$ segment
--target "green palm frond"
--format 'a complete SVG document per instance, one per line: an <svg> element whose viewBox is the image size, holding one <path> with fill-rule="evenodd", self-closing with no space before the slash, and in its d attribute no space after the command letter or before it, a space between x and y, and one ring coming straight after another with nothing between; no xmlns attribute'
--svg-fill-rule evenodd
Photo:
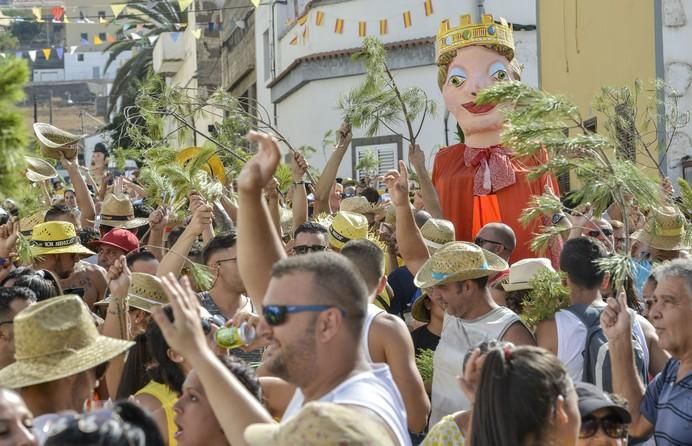
<svg viewBox="0 0 692 446"><path fill-rule="evenodd" d="M521 315L522 320L531 328L535 328L538 323L554 316L555 312L563 308L569 307L569 291L562 283L562 274L557 272L543 271L536 274L529 282L531 289L523 303L523 312Z"/></svg>
<svg viewBox="0 0 692 446"><path fill-rule="evenodd" d="M293 182L292 170L289 166L283 163L279 163L275 172L274 176L279 183L279 189L282 193L286 193L292 184Z"/></svg>
<svg viewBox="0 0 692 446"><path fill-rule="evenodd" d="M418 354L415 359L417 368L424 382L432 382L433 372L433 368L434 350L430 349L423 349Z"/></svg>

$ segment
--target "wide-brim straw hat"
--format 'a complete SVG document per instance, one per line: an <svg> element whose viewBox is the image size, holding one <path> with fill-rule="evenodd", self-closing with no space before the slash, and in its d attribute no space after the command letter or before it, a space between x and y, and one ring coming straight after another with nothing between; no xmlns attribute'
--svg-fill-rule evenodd
<svg viewBox="0 0 692 446"><path fill-rule="evenodd" d="M131 229L137 228L148 224L148 219L144 218L135 218L133 205L127 196L122 195L117 197L115 194L108 194L101 205L100 224L104 226Z"/></svg>
<svg viewBox="0 0 692 446"><path fill-rule="evenodd" d="M82 245L73 225L69 222L55 221L37 224L33 229L31 237L31 254L35 257L39 257L44 255L61 254L77 254L85 256L95 255L95 253Z"/></svg>
<svg viewBox="0 0 692 446"><path fill-rule="evenodd" d="M161 281L158 277L144 273L132 273L130 285L128 289L128 303L130 307L139 309L149 313L156 307L166 305L169 301ZM95 305L108 305L111 300L111 295L105 299L95 303Z"/></svg>
<svg viewBox="0 0 692 446"><path fill-rule="evenodd" d="M423 265L414 278L415 285L420 288L429 288L433 286L490 276L508 269L508 264L500 257L470 242L450 242L433 254Z"/></svg>
<svg viewBox="0 0 692 446"><path fill-rule="evenodd" d="M214 177L223 184L226 180L225 168L223 163L217 155L213 154L206 161L203 168L208 173ZM180 150L176 156L176 160L179 164L184 166L186 164L191 160L199 155L204 149L197 147L190 147Z"/></svg>
<svg viewBox="0 0 692 446"><path fill-rule="evenodd" d="M666 206L658 209L652 209L652 213L647 219L643 229L637 230L631 235L632 239L636 240L656 249L667 251L681 250L690 248L688 239L685 228L685 216L676 206Z"/></svg>
<svg viewBox="0 0 692 446"><path fill-rule="evenodd" d="M414 302L411 308L411 316L417 321L426 323L430 322L431 318L430 310L425 307L425 301L430 298L427 292L423 292Z"/></svg>
<svg viewBox="0 0 692 446"><path fill-rule="evenodd" d="M339 208L340 211L350 212L364 215L369 214L373 214L381 212L383 208L382 204L379 203L375 204L371 204L365 197L361 196L355 196L342 199Z"/></svg>
<svg viewBox="0 0 692 446"><path fill-rule="evenodd" d="M455 240L455 230L454 225L450 220L430 218L425 222L421 228L421 234L427 247L431 250L438 250L444 245Z"/></svg>
<svg viewBox="0 0 692 446"><path fill-rule="evenodd" d="M40 145L42 154L49 158L60 159L62 153L68 159L73 159L76 157L78 150L77 144L83 136L70 133L46 123L34 123L33 128Z"/></svg>
<svg viewBox="0 0 692 446"><path fill-rule="evenodd" d="M545 271L555 272L550 260L546 258L529 258L520 260L510 266L507 282L502 284L503 289L507 292L532 289L530 282L537 273Z"/></svg>
<svg viewBox="0 0 692 446"><path fill-rule="evenodd" d="M343 211L339 211L335 215L328 230L328 239L331 246L336 249L341 249L348 241L355 240L366 239L368 236L369 225L366 217L361 214Z"/></svg>
<svg viewBox="0 0 692 446"><path fill-rule="evenodd" d="M46 210L41 210L37 212L28 216L24 217L19 220L20 230L21 233L26 236L31 236L31 233L34 227L44 222Z"/></svg>
<svg viewBox="0 0 692 446"><path fill-rule="evenodd" d="M68 295L53 298L34 304L17 314L14 321L15 362L0 371L0 386L17 389L66 378L91 369L127 351L134 343L129 341L102 336L98 332L86 304L77 295Z"/></svg>
<svg viewBox="0 0 692 446"><path fill-rule="evenodd" d="M25 175L28 180L35 183L42 182L54 178L58 176L56 169L48 162L40 158L29 156L25 156L27 167Z"/></svg>

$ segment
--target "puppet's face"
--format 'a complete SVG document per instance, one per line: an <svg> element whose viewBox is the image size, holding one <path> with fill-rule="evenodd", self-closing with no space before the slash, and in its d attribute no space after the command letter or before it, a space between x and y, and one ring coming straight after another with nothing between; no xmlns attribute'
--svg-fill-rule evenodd
<svg viewBox="0 0 692 446"><path fill-rule="evenodd" d="M442 92L447 110L455 117L466 137L475 133L483 133L493 130L501 131L504 118L499 109L492 105L477 106L474 102L479 92L497 82L511 80L512 76L508 61L505 57L491 49L481 46L471 46L458 50L448 69L446 82L442 88Z"/></svg>

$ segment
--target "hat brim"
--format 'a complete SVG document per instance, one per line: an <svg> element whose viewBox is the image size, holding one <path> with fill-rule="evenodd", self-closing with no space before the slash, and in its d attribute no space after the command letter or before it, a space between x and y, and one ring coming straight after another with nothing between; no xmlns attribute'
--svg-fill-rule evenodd
<svg viewBox="0 0 692 446"><path fill-rule="evenodd" d="M268 446L279 445L278 437L278 433L281 425L278 423L256 423L248 426L245 430L243 435L246 442L252 446Z"/></svg>
<svg viewBox="0 0 692 446"><path fill-rule="evenodd" d="M35 183L38 182L42 182L51 179L55 178L57 176L57 172L55 175L48 175L42 174L38 172L30 170L27 170L25 174L26 178L31 182Z"/></svg>
<svg viewBox="0 0 692 446"><path fill-rule="evenodd" d="M624 408L616 404L612 404L599 398L585 398L579 397L579 404L580 416L583 418L601 409L608 409L613 411L620 417L623 422L627 423L631 423L631 414Z"/></svg>
<svg viewBox="0 0 692 446"><path fill-rule="evenodd" d="M153 308L166 305L168 303L160 302L149 299L133 294L128 294L128 306L134 308L139 309L148 313L152 312ZM111 303L111 298L110 296L100 301L94 303L94 305L101 306L106 306Z"/></svg>
<svg viewBox="0 0 692 446"><path fill-rule="evenodd" d="M504 291L508 292L533 289L532 288L532 286L527 282L519 282L515 283L510 283L502 284Z"/></svg>
<svg viewBox="0 0 692 446"><path fill-rule="evenodd" d="M92 251L80 244L75 244L62 247L47 248L35 246L31 246L31 252L32 256L36 257L44 255L63 254L76 254L88 257L89 256L96 255L96 253Z"/></svg>
<svg viewBox="0 0 692 446"><path fill-rule="evenodd" d="M433 269L432 256L423 265L414 278L414 284L419 288L428 288L439 285L491 276L496 273L504 271L508 268L508 264L498 256L486 250L481 248L487 264L487 268L477 269L470 269L446 276L440 279L433 278Z"/></svg>
<svg viewBox="0 0 692 446"><path fill-rule="evenodd" d="M426 323L430 322L431 318L430 311L425 306L425 300L430 297L426 293L422 293L414 302L411 308L411 316L417 321Z"/></svg>
<svg viewBox="0 0 692 446"><path fill-rule="evenodd" d="M109 227L127 229L132 229L140 227L148 224L148 220L145 218L136 218L129 220L114 220L104 219L100 221L100 225Z"/></svg>
<svg viewBox="0 0 692 446"><path fill-rule="evenodd" d="M660 236L652 235L641 229L634 232L631 236L632 239L636 240L656 249L667 251L674 251L676 250L691 249L685 242L684 235L672 237L668 236Z"/></svg>
<svg viewBox="0 0 692 446"><path fill-rule="evenodd" d="M95 250L100 249L101 246L108 246L116 248L121 250L125 252L125 253L129 253L130 251L116 244L106 241L99 240L96 240L89 242L88 247Z"/></svg>
<svg viewBox="0 0 692 446"><path fill-rule="evenodd" d="M134 342L102 336L98 336L94 343L80 350L18 361L0 370L0 385L12 389L16 389L53 381L77 374L88 370L112 359L125 352L134 345Z"/></svg>

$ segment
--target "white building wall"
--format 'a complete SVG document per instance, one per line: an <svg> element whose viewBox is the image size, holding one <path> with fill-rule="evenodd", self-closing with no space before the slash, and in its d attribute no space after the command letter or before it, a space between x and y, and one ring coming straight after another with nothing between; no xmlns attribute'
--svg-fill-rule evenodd
<svg viewBox="0 0 692 446"><path fill-rule="evenodd" d="M65 70L64 81L77 80L114 79L118 68L124 64L132 55L131 51L127 51L121 54L110 66L108 70L104 73L104 69L108 60L109 54L98 51L92 52L83 52L70 54L68 53L64 54L64 72Z"/></svg>
<svg viewBox="0 0 692 446"><path fill-rule="evenodd" d="M440 21L447 19L457 24L460 16L467 13L478 16L477 0L433 0L434 14L427 18L424 13L423 1L397 0L376 1L370 0L353 0L340 2L315 3L309 13L307 24L309 37L303 41L298 25L281 33L279 20L284 20L290 11L280 4L275 5L277 52L275 60L276 69L273 74L271 68L272 59L271 48L266 48L272 39L272 6L262 6L256 11L257 85L257 100L273 114L274 107L271 101L271 91L267 86L275 76L279 75L298 58L320 53L360 47L363 41L358 36L358 20L367 21L368 35L377 36L385 43L436 36ZM322 139L326 130L338 128L342 118L336 107L339 97L363 81L361 75L312 81L292 93L276 105L276 115L279 129L295 146L310 145L319 149L309 162L320 169L325 161L320 149ZM438 112L434 118L427 117L418 141L428 155L428 166L432 165L431 156L436 149L444 145L444 107L436 79L436 65L395 70L396 78L402 88L416 86L424 89L438 104ZM505 17L508 21L524 25L536 25L535 0L516 0L510 1L490 0L485 2L485 10L496 17ZM534 86L538 86L537 40L535 31L517 31L515 35L518 61L524 65L523 81ZM339 175L352 177L350 151L340 166ZM448 125L450 145L456 142L454 118L450 117ZM335 18L344 18L344 34L334 34ZM412 26L404 29L402 14L405 10L411 10ZM389 33L379 37L379 21L387 17ZM316 11L324 12L324 23L319 27L314 24ZM290 41L297 33L300 39L298 45L290 45ZM354 138L367 136L359 129L354 129ZM407 142L404 140L404 159L407 152ZM398 132L405 134L403 126ZM386 131L379 136L390 134Z"/></svg>
<svg viewBox="0 0 692 446"><path fill-rule="evenodd" d="M675 97L678 102L679 111L683 112L692 110L692 51L690 51L690 42L692 42L692 2L685 0L663 0L663 59L665 70L665 82L676 91ZM674 137L667 158L667 174L673 181L682 175L681 161L684 156L692 156L692 120ZM692 171L688 170L688 181L692 181L690 177Z"/></svg>

